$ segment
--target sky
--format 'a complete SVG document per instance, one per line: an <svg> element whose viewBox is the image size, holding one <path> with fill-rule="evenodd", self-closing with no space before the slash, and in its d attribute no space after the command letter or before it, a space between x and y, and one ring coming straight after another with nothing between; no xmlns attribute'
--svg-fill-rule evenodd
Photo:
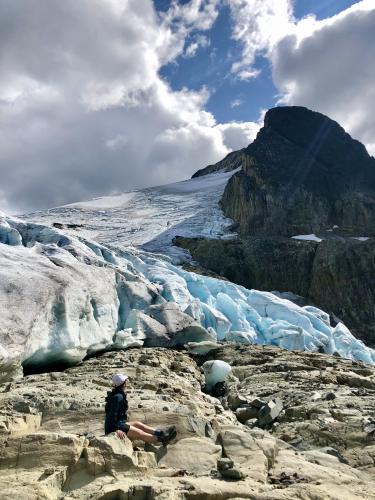
<svg viewBox="0 0 375 500"><path fill-rule="evenodd" d="M364 143L371 154L375 152L375 0L79 0L16 0L0 0L0 211L17 214L189 178L195 171L221 159L231 151L247 146L255 137L268 108L283 105L302 105L326 114L337 121L354 137Z"/></svg>

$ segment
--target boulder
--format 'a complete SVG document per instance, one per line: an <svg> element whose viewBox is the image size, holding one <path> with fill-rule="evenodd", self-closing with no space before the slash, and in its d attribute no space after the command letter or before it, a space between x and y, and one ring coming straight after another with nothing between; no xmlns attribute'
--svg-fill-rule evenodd
<svg viewBox="0 0 375 500"><path fill-rule="evenodd" d="M283 408L283 404L280 398L276 398L271 400L267 403L259 410L258 415L258 422L260 427L266 426L270 424L278 417L281 412Z"/></svg>
<svg viewBox="0 0 375 500"><path fill-rule="evenodd" d="M259 410L258 409L251 406L241 406L236 409L235 413L237 418L241 423L245 423L247 420L252 419L257 419Z"/></svg>
<svg viewBox="0 0 375 500"><path fill-rule="evenodd" d="M245 475L242 471L239 470L234 467L234 462L231 460L227 458L222 458L218 460L217 465L218 470L223 478L237 480L244 479Z"/></svg>
<svg viewBox="0 0 375 500"><path fill-rule="evenodd" d="M205 341L201 342L188 342L185 346L185 347L188 351L190 353L194 355L202 355L206 354L212 350L214 350L221 346L220 345L220 344L210 341Z"/></svg>
<svg viewBox="0 0 375 500"><path fill-rule="evenodd" d="M125 328L130 328L134 334L142 340L147 346L169 344L170 339L167 333L167 328L165 326L142 311L138 310L132 310L126 319Z"/></svg>
<svg viewBox="0 0 375 500"><path fill-rule="evenodd" d="M257 442L247 431L231 426L223 426L219 436L223 449L224 456L233 461L235 468L252 478L265 483L268 473L268 462L267 458L257 443Z"/></svg>
<svg viewBox="0 0 375 500"><path fill-rule="evenodd" d="M190 316L181 311L180 307L175 303L169 302L163 304L153 305L149 307L148 312L149 316L165 327L167 331L167 338L162 335L157 334L153 337L149 338L146 343L149 346L170 346L183 345L189 342L193 342L212 341L212 335L195 320Z"/></svg>
<svg viewBox="0 0 375 500"><path fill-rule="evenodd" d="M133 445L129 439L120 439L113 433L106 436L99 436L90 439L90 445L86 450L87 466L90 471L96 474L105 471L110 474L119 473L117 472L125 473L130 472L137 467L138 463L136 455L133 452Z"/></svg>
<svg viewBox="0 0 375 500"><path fill-rule="evenodd" d="M0 451L0 468L3 469L19 468L24 469L30 469L44 467L67 466L75 464L78 460L82 453L87 439L71 434L55 433L40 431L17 438L11 438L4 442L0 443L1 450Z"/></svg>
<svg viewBox="0 0 375 500"><path fill-rule="evenodd" d="M214 360L203 363L202 368L205 376L206 386L207 390L211 390L216 384L225 382L227 378L231 371L231 366L227 363L221 360Z"/></svg>

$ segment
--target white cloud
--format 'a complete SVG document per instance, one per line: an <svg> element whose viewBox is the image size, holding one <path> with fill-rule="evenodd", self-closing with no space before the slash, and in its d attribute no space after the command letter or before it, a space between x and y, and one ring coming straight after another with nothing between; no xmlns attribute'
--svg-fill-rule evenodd
<svg viewBox="0 0 375 500"><path fill-rule="evenodd" d="M336 120L356 138L364 142L370 153L375 154L375 86L375 1L366 1L358 3L338 15L324 21L315 21L314 29L308 36L298 39L296 35L291 35L281 40L274 48L271 56L274 81L281 92L280 103L302 105L324 113Z"/></svg>
<svg viewBox="0 0 375 500"><path fill-rule="evenodd" d="M160 184L185 178L196 170L220 159L230 150L243 147L253 140L259 125L253 122L217 124L213 115L204 109L210 92L206 89L173 91L159 75L161 67L181 56L192 56L209 42L209 31L217 17L222 0L195 0L182 4L175 1L166 13L156 14L151 0L55 0L30 2L26 0L3 0L0 4L0 174L1 178L0 209L22 211L65 203L148 185ZM336 16L319 22L312 15L302 20L294 19L291 0L226 0L230 6L233 22L233 36L242 48L241 55L231 69L239 78L249 79L257 76L256 56L262 54L272 62L274 82L278 89L283 103L305 105L323 112L336 119L375 153L375 79L374 0L364 0Z"/></svg>
<svg viewBox="0 0 375 500"><path fill-rule="evenodd" d="M268 57L272 65L274 82L280 93L279 103L306 106L324 113L335 119L347 129L354 137L364 142L370 152L375 155L375 63L375 0L364 0L330 18L317 20L312 14L300 20L294 18L291 0L228 0L234 24L233 36L242 46L241 56L231 69L241 79L251 78L257 54Z"/></svg>
<svg viewBox="0 0 375 500"><path fill-rule="evenodd" d="M194 41L188 45L184 53L185 57L194 57L200 48L206 48L210 46L210 41L207 36L199 35L197 36L196 36Z"/></svg>
<svg viewBox="0 0 375 500"><path fill-rule="evenodd" d="M230 122L232 123L219 124L215 127L224 135L224 141L227 147L231 150L237 150L242 148L253 142L259 129L262 125L260 123L250 122Z"/></svg>
<svg viewBox="0 0 375 500"><path fill-rule="evenodd" d="M222 0L191 0L187 3L182 4L177 1L179 0L173 0L171 6L166 13L162 16L164 20L169 26L173 25L177 26L181 29L182 25L186 29L207 30L211 28L217 17Z"/></svg>
<svg viewBox="0 0 375 500"><path fill-rule="evenodd" d="M172 0L170 8L164 13L159 14L162 21L162 26L170 35L173 40L176 48L172 54L168 46L164 46L166 56L161 59L162 63L164 64L182 53L185 43L187 37L190 33L199 31L203 32L211 29L218 15L222 0L191 0L187 3L180 4L178 0ZM194 56L200 45L197 39L188 50L187 56ZM196 37L201 37L206 38L201 34Z"/></svg>
<svg viewBox="0 0 375 500"><path fill-rule="evenodd" d="M228 0L229 5L233 22L232 38L242 45L242 56L232 66L232 72L238 75L241 79L245 80L256 77L259 73L253 66L256 60L256 56L262 53L268 54L270 49L286 34L290 32L290 25L293 18L292 13L292 4L291 0Z"/></svg>
<svg viewBox="0 0 375 500"><path fill-rule="evenodd" d="M186 38L201 30L208 30L216 19L219 2L212 0L194 0L184 5L174 3L169 11L161 17L156 13L150 0L56 0L30 2L26 0L4 0L0 4L0 172L1 178L0 209L23 211L51 206L148 185L160 184L185 178L198 169L221 158L229 151L227 135L216 123L213 115L203 110L210 93L206 89L173 91L158 73L162 66L183 53Z"/></svg>
<svg viewBox="0 0 375 500"><path fill-rule="evenodd" d="M120 134L118 134L118 135L112 138L107 140L105 144L109 149L116 150L120 150L124 148L127 145L128 141L127 137L124 136Z"/></svg>
<svg viewBox="0 0 375 500"><path fill-rule="evenodd" d="M231 109L232 108L239 107L245 102L242 99L238 98L235 99L230 102Z"/></svg>
<svg viewBox="0 0 375 500"><path fill-rule="evenodd" d="M240 80L245 81L249 81L249 80L257 78L261 73L261 70L253 68L251 69L242 69L238 71L237 75Z"/></svg>

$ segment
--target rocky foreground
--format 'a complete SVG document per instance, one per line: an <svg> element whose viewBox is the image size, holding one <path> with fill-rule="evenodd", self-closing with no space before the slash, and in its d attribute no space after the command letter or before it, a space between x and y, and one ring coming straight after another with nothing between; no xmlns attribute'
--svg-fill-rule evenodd
<svg viewBox="0 0 375 500"><path fill-rule="evenodd" d="M374 435L375 369L366 365L319 354L289 352L272 346L238 346L229 344L194 359L185 352L159 348L145 348L106 353L61 372L30 375L17 382L0 385L0 495L2 499L220 499L234 498L269 499L374 499L375 444ZM129 398L132 420L141 420L153 426L177 425L178 439L166 447L120 441L115 435L103 436L103 420L104 400L111 375L121 370L131 376ZM232 364L233 373L224 386L215 387L218 398L201 392L203 377L199 365L210 359L221 359Z"/></svg>

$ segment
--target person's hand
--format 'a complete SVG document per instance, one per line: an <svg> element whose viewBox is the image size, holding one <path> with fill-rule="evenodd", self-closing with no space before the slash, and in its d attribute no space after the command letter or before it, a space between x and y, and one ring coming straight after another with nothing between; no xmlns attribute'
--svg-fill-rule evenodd
<svg viewBox="0 0 375 500"><path fill-rule="evenodd" d="M117 437L118 437L123 440L124 439L126 438L126 433L121 430L117 430L116 433Z"/></svg>

